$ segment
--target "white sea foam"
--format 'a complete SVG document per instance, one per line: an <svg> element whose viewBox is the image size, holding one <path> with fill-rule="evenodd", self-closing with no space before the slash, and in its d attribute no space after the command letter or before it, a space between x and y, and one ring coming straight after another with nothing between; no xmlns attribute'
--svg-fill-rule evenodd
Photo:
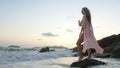
<svg viewBox="0 0 120 68"><path fill-rule="evenodd" d="M1 48L0 53L0 68L69 68L70 64L75 61L77 61L78 57L70 57L75 53L72 53L72 50L64 49L58 49L54 51L49 52L39 53L39 49L38 48L36 49L29 49L17 50L13 50L7 49L9 50L4 50L4 47L3 50ZM92 68L119 68L120 66L120 59L106 58L93 58L96 59L103 61L108 63L106 65L102 65L91 67Z"/></svg>
<svg viewBox="0 0 120 68"><path fill-rule="evenodd" d="M63 57L61 58L52 59L42 60L28 61L14 63L5 65L3 65L1 63L0 67L3 68L70 68L70 64L75 61L77 61L78 57ZM114 59L110 58L106 59L105 57L104 59L98 58L93 58L96 59L103 61L108 63L105 65L101 65L90 67L88 68L119 68L120 67L120 63L119 60Z"/></svg>
<svg viewBox="0 0 120 68"><path fill-rule="evenodd" d="M27 61L41 60L48 59L56 58L63 57L69 57L74 54L72 52L71 50L63 49L56 49L55 51L47 52L39 53L39 50L35 49L31 48L33 49L23 49L25 48L19 49L21 48L17 49L13 49L6 48L2 49L0 51L0 64L5 64L18 62Z"/></svg>

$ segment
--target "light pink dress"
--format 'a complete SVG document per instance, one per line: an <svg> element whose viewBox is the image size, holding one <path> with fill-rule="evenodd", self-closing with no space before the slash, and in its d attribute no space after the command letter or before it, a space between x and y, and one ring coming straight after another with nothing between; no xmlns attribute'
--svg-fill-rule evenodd
<svg viewBox="0 0 120 68"><path fill-rule="evenodd" d="M92 26L87 19L86 16L83 16L83 18L81 22L81 27L82 25L84 35L83 40L83 52L85 53L87 49L91 49L89 48L95 49L96 53L101 54L102 54L104 50L101 48L96 40L94 35Z"/></svg>

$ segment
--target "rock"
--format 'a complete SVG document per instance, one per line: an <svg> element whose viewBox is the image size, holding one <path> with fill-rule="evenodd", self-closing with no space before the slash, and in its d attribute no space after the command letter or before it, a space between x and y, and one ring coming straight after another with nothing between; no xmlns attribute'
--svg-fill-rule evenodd
<svg viewBox="0 0 120 68"><path fill-rule="evenodd" d="M20 46L15 45L12 45L8 46L8 48L20 48Z"/></svg>
<svg viewBox="0 0 120 68"><path fill-rule="evenodd" d="M111 58L120 58L120 46L116 48L115 48L111 56Z"/></svg>
<svg viewBox="0 0 120 68"><path fill-rule="evenodd" d="M98 55L94 55L97 57L102 58L106 58L110 57L115 58L120 58L120 34L116 35L112 35L104 38L100 40L98 40L99 45L104 49L104 54ZM77 52L77 47L76 47L72 49L74 51L72 52ZM92 50L92 52L95 52L95 50ZM78 55L73 55L76 56Z"/></svg>
<svg viewBox="0 0 120 68"><path fill-rule="evenodd" d="M114 48L120 46L120 45L117 45L118 42L120 42L120 34L116 35L112 35L104 38L98 41L98 42L103 49L104 47L104 53L112 53L114 50Z"/></svg>
<svg viewBox="0 0 120 68"><path fill-rule="evenodd" d="M107 54L106 56L106 58L110 57L115 58L120 58L120 34L116 35L114 35L106 37L98 41L102 48L104 48L104 54ZM108 52L109 54L108 56ZM105 55L104 56L105 58ZM102 57L103 57L103 56L102 55Z"/></svg>
<svg viewBox="0 0 120 68"><path fill-rule="evenodd" d="M78 57L80 55L77 54L75 54L71 56L75 57Z"/></svg>
<svg viewBox="0 0 120 68"><path fill-rule="evenodd" d="M93 59L90 60L86 59L82 60L84 61L78 62L74 62L69 66L72 67L78 67L85 68L98 65L103 65L107 63Z"/></svg>
<svg viewBox="0 0 120 68"><path fill-rule="evenodd" d="M45 52L54 51L56 50L50 50L50 48L48 47L44 47L46 48L42 48L39 52Z"/></svg>
<svg viewBox="0 0 120 68"><path fill-rule="evenodd" d="M120 34L116 35L109 36L98 41L102 48L103 46L104 50L104 54L108 53L106 54L110 53L109 54L111 53L111 55L106 55L107 57L105 58L109 57L114 58L120 58Z"/></svg>
<svg viewBox="0 0 120 68"><path fill-rule="evenodd" d="M74 47L72 50L72 52L78 52L77 47Z"/></svg>
<svg viewBox="0 0 120 68"><path fill-rule="evenodd" d="M94 57L97 58L109 58L111 55L111 53L105 53L103 54L95 54Z"/></svg>

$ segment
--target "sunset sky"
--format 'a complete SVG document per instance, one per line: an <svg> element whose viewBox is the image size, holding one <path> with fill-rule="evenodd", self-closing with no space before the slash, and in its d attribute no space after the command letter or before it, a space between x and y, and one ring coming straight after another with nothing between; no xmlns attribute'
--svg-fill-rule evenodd
<svg viewBox="0 0 120 68"><path fill-rule="evenodd" d="M50 46L64 46L70 48L74 47L76 46L76 42L78 38L80 30L80 28L78 25L77 21L82 19L81 9L83 7L87 7L90 9L92 17L92 24L94 29L94 33L97 40L104 38L104 37L109 36L115 34L119 34L120 32L120 0L0 0L0 46L17 45L19 45L23 47L31 47Z"/></svg>

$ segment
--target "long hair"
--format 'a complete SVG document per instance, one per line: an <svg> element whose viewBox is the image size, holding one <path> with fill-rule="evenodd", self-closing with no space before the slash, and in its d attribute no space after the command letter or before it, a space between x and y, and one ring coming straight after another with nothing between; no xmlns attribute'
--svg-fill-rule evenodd
<svg viewBox="0 0 120 68"><path fill-rule="evenodd" d="M89 9L86 7L84 7L83 6L82 11L84 11L86 15L86 17L90 23L91 25L91 15Z"/></svg>

